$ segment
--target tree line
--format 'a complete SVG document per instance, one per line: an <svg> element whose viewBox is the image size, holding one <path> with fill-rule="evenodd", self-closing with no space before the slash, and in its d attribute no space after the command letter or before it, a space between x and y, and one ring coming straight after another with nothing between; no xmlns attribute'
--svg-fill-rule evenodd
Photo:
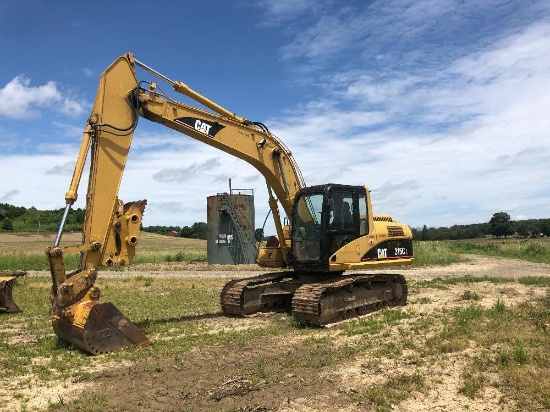
<svg viewBox="0 0 550 412"><path fill-rule="evenodd" d="M0 231L7 232L53 232L57 231L65 209L63 208L52 210L39 210L34 207L27 208L4 203L0 203ZM150 226L140 228L144 231L153 233L164 234L171 232L178 236L189 238L206 239L207 234L206 229L208 225L204 222L196 222L190 226ZM85 209L81 208L71 209L68 215L66 223L63 230L67 232L76 231L82 231L85 215Z"/></svg>
<svg viewBox="0 0 550 412"><path fill-rule="evenodd" d="M508 213L500 212L493 214L489 222L464 225L455 225L448 227L430 227L412 228L413 238L417 240L450 240L471 239L492 236L497 238L510 236L529 237L550 236L550 219L535 219L512 221ZM34 232L38 231L51 232L57 231L65 208L53 210L39 210L34 207L27 208L0 202L0 231L9 232ZM142 227L143 231L165 235L170 232L176 236L188 238L207 239L207 224L203 222L196 222L189 226L165 226L157 225ZM70 210L64 230L69 231L81 231L85 216L85 209L79 208ZM258 240L265 237L262 229L256 229L255 236Z"/></svg>
<svg viewBox="0 0 550 412"><path fill-rule="evenodd" d="M55 232L58 228L64 212L64 208L53 210L39 210L34 207L27 208L15 206L5 203L0 203L0 231L31 232L43 231L46 232ZM68 216L64 230L67 231L81 231L84 222L85 214L85 210L81 208L71 209L71 211Z"/></svg>
<svg viewBox="0 0 550 412"><path fill-rule="evenodd" d="M550 236L550 219L533 219L512 221L509 214L505 212L496 212L487 223L480 223L464 225L454 225L450 227L428 227L425 225L421 228L412 228L413 238L417 240L456 240L480 238L490 236L497 238L512 236L516 236L525 238L532 237Z"/></svg>
<svg viewBox="0 0 550 412"><path fill-rule="evenodd" d="M189 226L162 226L158 225L152 226L142 227L142 230L146 232L161 234L165 235L170 234L179 237L201 239L207 239L207 223L203 222L196 222Z"/></svg>

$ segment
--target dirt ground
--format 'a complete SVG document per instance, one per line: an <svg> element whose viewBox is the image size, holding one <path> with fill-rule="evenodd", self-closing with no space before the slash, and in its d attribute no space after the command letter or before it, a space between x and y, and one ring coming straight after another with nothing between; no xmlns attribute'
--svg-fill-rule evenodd
<svg viewBox="0 0 550 412"><path fill-rule="evenodd" d="M258 359L264 359L268 377L271 364L275 364L288 356L299 356L308 349L299 344L303 333L259 337L245 346L227 345L188 352L181 357L150 357L139 361L105 366L84 379L52 383L47 387L35 387L37 401L32 406L33 410L47 409L48 402L62 402L61 411L78 410L72 402L78 398L98 396L105 403L101 410L132 411L255 411L370 411L374 408L359 401L356 395L372 384L388 381L397 374L414 368L417 373L424 377L426 390L390 407L392 411L485 411L514 410L513 405L502 403L502 397L495 386L488 386L478 398L470 399L459 392L462 371L475 348L453 353L429 360L419 358L413 353L396 357L384 357L381 362L371 362L368 353L323 367L312 373L311 368L298 366L274 379L251 380L246 378L255 367ZM545 293L544 289L514 283L498 285L484 283L452 285L445 289L414 288L415 282L439 277L480 276L503 277L550 276L550 265L539 264L505 259L471 256L468 262L442 267L411 268L403 271L410 286L409 305L399 310L412 310L416 316L430 316L467 303L456 298L466 290L478 293L481 298L477 303L490 308L500 297L505 299L507 305L513 305ZM289 316L281 313L257 315L243 319L227 318L221 315L197 320L222 328L240 328L244 330L259 322L270 322L276 317ZM365 335L347 337L337 332L333 326L318 330L318 335L327 338L331 345L343 345L354 339L364 339ZM191 271L187 273L178 272L178 276L235 276L235 272ZM14 396L1 406L0 410L19 410L18 399ZM383 345L399 337L390 335L376 337Z"/></svg>

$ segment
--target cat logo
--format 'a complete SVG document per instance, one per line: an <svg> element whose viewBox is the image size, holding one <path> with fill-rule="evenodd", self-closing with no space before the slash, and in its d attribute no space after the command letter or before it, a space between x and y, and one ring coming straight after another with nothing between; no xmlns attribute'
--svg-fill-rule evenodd
<svg viewBox="0 0 550 412"><path fill-rule="evenodd" d="M384 249L377 249L377 251L378 259L382 259L387 258L387 248L382 248Z"/></svg>
<svg viewBox="0 0 550 412"><path fill-rule="evenodd" d="M205 134L209 135L210 128L212 127L211 125L198 119L197 119L195 123L195 130L196 130Z"/></svg>
<svg viewBox="0 0 550 412"><path fill-rule="evenodd" d="M205 120L192 117L180 117L173 120L176 122L182 124L196 131L208 136L213 137L225 127L217 122L212 122Z"/></svg>

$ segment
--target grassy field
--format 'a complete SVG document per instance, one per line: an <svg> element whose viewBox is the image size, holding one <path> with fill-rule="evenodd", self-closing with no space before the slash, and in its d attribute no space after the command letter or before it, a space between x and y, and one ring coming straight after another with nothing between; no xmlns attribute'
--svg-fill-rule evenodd
<svg viewBox="0 0 550 412"><path fill-rule="evenodd" d="M453 251L463 254L473 254L489 256L496 256L508 258L519 259L540 263L545 263L550 264L550 238L541 238L539 239L479 239L467 241L452 241L446 242L449 248Z"/></svg>
<svg viewBox="0 0 550 412"><path fill-rule="evenodd" d="M139 265L149 264L149 268L156 264L169 262L206 262L206 240L169 237L150 233L142 231L137 255L133 262L133 268L139 269ZM55 235L51 233L37 235L28 233L6 234L0 234L0 270L49 270L47 259L45 255L46 249L54 243ZM67 233L62 236L61 247L76 245L81 243L81 233ZM66 257L67 267L78 267L79 255L74 254Z"/></svg>
<svg viewBox="0 0 550 412"><path fill-rule="evenodd" d="M430 391L429 374L446 357L471 351L464 361L463 371L459 378L458 392L471 400L480 397L484 390L495 386L521 410L550 410L550 335L547 328L550 315L550 294L512 307L499 297L489 306L481 306L482 292L474 292L472 277L454 278L451 283L441 279L416 283L411 291L413 298L407 309L390 309L322 331L315 328L299 328L290 316L280 315L246 321L219 318L218 294L226 279L159 279L139 276L98 282L105 299L115 302L156 343L152 346L138 348L94 358L57 339L51 329L48 308L49 279L45 277L28 277L20 280L15 292L24 313L3 317L0 329L0 368L4 379L25 386L46 387L56 380L63 382L87 382L112 376L102 370L110 365L126 365L146 359L156 359L152 373L162 374L167 367L158 359L171 359L179 369L183 359L199 351L230 354L234 351L250 350L248 363L239 370L239 375L252 385L275 384L288 378L289 373L306 376L333 369L359 358L365 371L382 376L381 365L401 359L408 367L394 371L389 380L383 379L351 394L353 403L368 406L368 410L391 411L395 404ZM112 409L107 402L109 395L87 395L71 404L61 398L49 402L49 410L97 411ZM458 286L466 287L465 291L456 294L456 305L443 311L425 312L434 299L431 291L438 293ZM517 280L476 279L480 283L517 287ZM275 348L280 342L293 342L282 358ZM534 288L549 288L549 278L532 282ZM237 408L221 404L209 410L231 411ZM31 402L22 391L20 402ZM253 348L266 348L265 352L257 354ZM139 369L134 369L135 379L139 379Z"/></svg>
<svg viewBox="0 0 550 412"><path fill-rule="evenodd" d="M541 263L550 263L550 238L546 239L478 239L466 241L414 241L415 266L436 265L443 265L465 261L465 255L472 254L520 259ZM206 240L168 237L144 232L141 237L136 256L132 264L133 269L161 270L168 269L176 270L182 268L181 262L206 262ZM23 233L19 234L0 234L0 270L49 270L44 253L47 247L52 245L54 238L54 234L43 234L39 236L35 234ZM80 243L81 236L78 232L63 235L61 246L75 245ZM77 267L79 255L69 255L66 259L67 267Z"/></svg>
<svg viewBox="0 0 550 412"><path fill-rule="evenodd" d="M550 264L550 238L536 239L485 239L481 239L453 241L414 241L415 265L421 266L426 265L434 265L455 263L466 260L465 255L469 254L500 257L525 260L533 262Z"/></svg>
<svg viewBox="0 0 550 412"><path fill-rule="evenodd" d="M548 239L478 239L466 241L414 241L415 266L436 265L445 265L468 260L464 255L472 254L519 259L541 263L550 263L550 238ZM136 255L131 267L137 270L164 270L168 269L178 270L186 267L182 263L189 263L206 262L206 240L168 237L144 232L141 236ZM52 245L54 238L54 234L23 234L0 234L0 270L49 270L44 253L47 247ZM63 235L61 246L66 246L79 244L81 236L78 232ZM69 255L66 259L67 267L77 267L79 255Z"/></svg>
<svg viewBox="0 0 550 412"><path fill-rule="evenodd" d="M117 387L129 388L136 382L141 382L139 389L126 393L135 400L134 410L168 410L168 404L142 403L144 384L151 385L152 398L164 393L175 411L184 399L187 411L202 410L232 411L251 410L260 403L274 406L283 392L288 399L307 396L317 404L325 392L332 394L325 410L333 410L338 405L351 405L349 410L393 411L396 405L404 405L401 410L414 410L413 405L451 393L454 398L446 400L449 410L478 410L489 402L493 410L550 410L550 277L435 276L410 273L409 303L406 307L388 309L322 329L304 327L287 314L277 314L240 319L228 318L220 313L219 294L230 275L202 278L187 277L183 271L178 277L159 278L147 270L139 275L99 278L95 285L102 289L102 300L113 302L154 341L154 345L93 358L56 337L52 330L49 312L49 293L51 282L48 276L29 276L19 279L14 291L15 300L24 312L0 317L0 399L15 410L93 411L124 410L118 402L133 402L117 395ZM422 268L465 261L465 254L475 253L524 259L548 262L550 243L546 241L482 241L476 242L415 242L416 265ZM133 268L175 264L180 259L186 261L205 261L205 241L143 234L140 253L143 257ZM53 236L20 235L0 238L0 263L3 269L20 269L24 257L46 261L42 251L53 242ZM60 393L38 407L38 393ZM65 244L78 244L79 234L64 237ZM68 387L80 391L76 397L67 395ZM227 389L226 384L241 384L237 391Z"/></svg>

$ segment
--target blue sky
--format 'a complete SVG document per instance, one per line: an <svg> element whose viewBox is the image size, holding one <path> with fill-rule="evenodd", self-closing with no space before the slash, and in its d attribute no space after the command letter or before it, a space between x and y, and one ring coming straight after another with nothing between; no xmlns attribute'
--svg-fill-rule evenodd
<svg viewBox="0 0 550 412"><path fill-rule="evenodd" d="M99 74L120 55L130 50L143 62L172 79L182 81L238 115L264 123L291 149L308 185L327 183L366 184L372 189L374 213L388 214L414 227L487 222L495 212L506 211L515 219L550 217L550 146L548 137L550 128L550 1L499 0L457 1L388 0L378 1L298 0L174 1L152 2L0 0L0 202L42 209L62 208L83 131L96 92ZM119 195L125 201L148 199L144 225L186 225L206 220L206 197L227 190L229 177L234 187L255 189L257 227L263 222L268 209L264 178L248 164L141 118L135 137ZM84 207L84 178L76 207ZM140 79L150 79L149 75L139 71Z"/></svg>

